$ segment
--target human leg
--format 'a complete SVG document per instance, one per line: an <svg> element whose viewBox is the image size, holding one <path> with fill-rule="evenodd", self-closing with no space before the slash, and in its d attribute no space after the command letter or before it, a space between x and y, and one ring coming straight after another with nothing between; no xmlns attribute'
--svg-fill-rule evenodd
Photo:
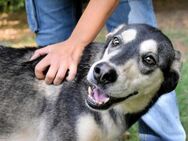
<svg viewBox="0 0 188 141"><path fill-rule="evenodd" d="M124 23L128 24L139 23L145 23L150 25L155 26L157 25L155 15L153 10L152 1L153 0L121 0L119 5L113 13L111 17L109 19L106 24L107 26L108 31L111 31L119 25Z"/></svg>
<svg viewBox="0 0 188 141"><path fill-rule="evenodd" d="M142 141L149 141L153 139L154 139L157 141L185 141L185 132L181 124L179 114L178 107L176 101L176 95L175 91L170 92L170 93L163 95L151 109L148 113L143 116L139 122L140 122L140 126L139 129L140 133L140 137ZM155 133L150 133L151 131L151 130Z"/></svg>
<svg viewBox="0 0 188 141"><path fill-rule="evenodd" d="M178 108L176 102L176 95L174 91L161 97L157 102L150 110L149 112L142 117L139 123L139 125L140 137L141 141L184 141L185 139L185 133L180 121L179 116ZM143 23L148 24L152 26L157 26L156 22L152 4L152 0L121 0L120 4L116 10L113 14L109 19L107 23L107 27L108 31L112 31L114 28L123 23L129 23L127 24L136 23Z"/></svg>
<svg viewBox="0 0 188 141"><path fill-rule="evenodd" d="M36 33L36 41L39 46L44 46L52 44L66 40L69 37L77 22L76 11L76 6L72 1L68 0L26 0L26 8L28 20L29 25L31 30Z"/></svg>

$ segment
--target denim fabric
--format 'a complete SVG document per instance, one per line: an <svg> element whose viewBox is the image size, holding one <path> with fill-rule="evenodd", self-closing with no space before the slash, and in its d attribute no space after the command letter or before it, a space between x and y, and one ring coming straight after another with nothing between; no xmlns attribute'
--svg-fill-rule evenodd
<svg viewBox="0 0 188 141"><path fill-rule="evenodd" d="M73 0L25 0L26 2L26 8L28 20L29 25L31 30L36 33L36 41L39 46L45 46L51 44L52 44L66 40L70 35L72 31L76 24L75 4L71 1Z"/></svg>
<svg viewBox="0 0 188 141"><path fill-rule="evenodd" d="M26 0L26 7L29 25L32 31L36 33L36 41L39 46L44 46L66 40L70 35L72 31L76 24L76 19L75 8L71 0ZM148 113L141 118L139 128L141 141L185 141L185 133L179 119L179 115L178 108L176 102L175 92L172 92L161 97L159 101L152 107ZM152 5L152 0L121 0L119 5L111 16L106 23L108 31L112 31L114 28L123 23L146 23L155 26L157 26Z"/></svg>
<svg viewBox="0 0 188 141"><path fill-rule="evenodd" d="M153 10L152 1L153 0L121 0L119 5L113 13L111 17L108 20L106 26L107 24L107 27L108 31L112 31L113 29L119 25L124 23L128 24L137 23L146 23L152 26L156 26L157 25L155 15Z"/></svg>
<svg viewBox="0 0 188 141"><path fill-rule="evenodd" d="M186 139L185 140L186 137L185 132L181 124L179 114L178 107L176 101L176 95L174 90L173 92L171 92L162 96L157 102L150 110L147 114L142 117L142 121L140 121L140 136L142 139L142 141L154 141L151 139L155 139L157 141L185 141ZM152 130L153 134L152 135L150 130ZM144 122L146 124L141 124ZM155 135L155 137L152 136Z"/></svg>

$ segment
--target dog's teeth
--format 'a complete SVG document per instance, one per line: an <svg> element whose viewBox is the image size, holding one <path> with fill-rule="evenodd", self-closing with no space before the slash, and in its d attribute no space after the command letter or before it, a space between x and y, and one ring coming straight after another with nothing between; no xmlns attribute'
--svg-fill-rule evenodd
<svg viewBox="0 0 188 141"><path fill-rule="evenodd" d="M90 99L93 99L90 93L88 96Z"/></svg>
<svg viewBox="0 0 188 141"><path fill-rule="evenodd" d="M88 87L88 93L90 96L92 92L91 87Z"/></svg>
<svg viewBox="0 0 188 141"><path fill-rule="evenodd" d="M99 105L103 104L103 102L97 102L98 106Z"/></svg>
<svg viewBox="0 0 188 141"><path fill-rule="evenodd" d="M109 101L109 98L108 98L102 103L105 103Z"/></svg>

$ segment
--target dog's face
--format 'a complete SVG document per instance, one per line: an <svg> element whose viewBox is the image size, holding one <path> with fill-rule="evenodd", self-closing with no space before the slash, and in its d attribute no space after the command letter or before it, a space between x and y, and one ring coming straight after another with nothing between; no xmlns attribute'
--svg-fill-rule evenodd
<svg viewBox="0 0 188 141"><path fill-rule="evenodd" d="M89 71L87 78L91 85L88 90L88 97L86 101L89 106L90 107L96 110L102 110L107 109L114 105L124 105L125 109L129 112L137 112L141 110L148 105L154 96L159 95L166 92L172 91L176 86L179 78L180 58L180 54L174 50L171 43L167 37L155 28L151 27L147 25L136 25L125 26L127 25L122 25L113 32L108 35L107 40L106 48L104 54L101 59L97 62L93 64ZM138 106L140 103L141 107Z"/></svg>

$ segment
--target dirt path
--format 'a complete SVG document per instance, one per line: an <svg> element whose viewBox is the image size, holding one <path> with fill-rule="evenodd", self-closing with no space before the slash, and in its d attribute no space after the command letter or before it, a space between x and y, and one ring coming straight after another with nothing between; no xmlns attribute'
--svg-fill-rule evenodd
<svg viewBox="0 0 188 141"><path fill-rule="evenodd" d="M23 11L21 12L13 13L9 14L5 13L0 14L0 43L3 44L8 45L10 44L16 46L32 46L36 45L34 42L34 34L29 31L31 30L28 29L26 17L25 13Z"/></svg>

